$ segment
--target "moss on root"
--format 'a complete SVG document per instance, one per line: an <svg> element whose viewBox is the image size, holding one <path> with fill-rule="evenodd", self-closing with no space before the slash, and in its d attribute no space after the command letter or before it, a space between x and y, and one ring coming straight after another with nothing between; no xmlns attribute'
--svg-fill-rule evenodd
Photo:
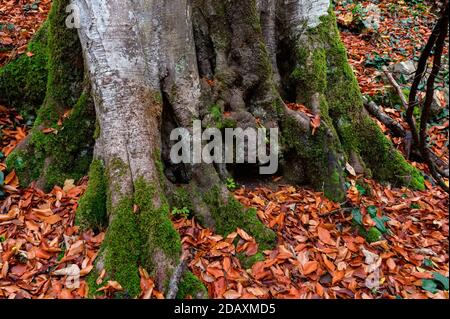
<svg viewBox="0 0 450 319"><path fill-rule="evenodd" d="M181 280L178 288L179 288L176 298L179 299L183 299L189 297L195 298L199 295L203 296L207 295L207 290L203 283L190 271L186 271L183 276Z"/></svg>
<svg viewBox="0 0 450 319"><path fill-rule="evenodd" d="M112 217L105 238L100 254L104 256L104 265L107 272L108 276L119 282L124 289L124 293L132 298L139 295L140 291L139 262L141 257L142 245L142 240L137 216L133 211L133 198L123 198L113 209L111 213Z"/></svg>
<svg viewBox="0 0 450 319"><path fill-rule="evenodd" d="M239 227L254 237L259 245L260 249L269 249L273 248L276 242L276 234L270 229L265 226L258 218L255 209L245 209L237 200L230 196L227 203L222 202L219 189L218 187L214 187L213 189L205 194L203 198L205 202L208 206L215 221L216 231L225 236L234 231Z"/></svg>
<svg viewBox="0 0 450 319"><path fill-rule="evenodd" d="M94 160L90 166L88 187L85 193L79 202L76 214L76 224L80 226L82 230L90 229L99 230L104 229L107 225L106 197L107 183L103 163L99 160Z"/></svg>
<svg viewBox="0 0 450 319"><path fill-rule="evenodd" d="M53 2L52 9L46 22L45 33L47 48L42 50L47 56L46 71L39 69L45 76L47 80L45 86L46 90L45 99L37 114L28 144L14 152L9 157L7 162L10 169L16 169L22 185L26 186L33 180L40 179L46 182L43 186L48 189L57 184L62 184L65 179L78 179L84 176L88 170L92 157L93 135L95 128L95 113L89 95L87 87L83 82L84 65L81 52L81 48L76 30L72 30L65 27L65 8L71 2L68 0L58 0ZM69 117L63 121L62 126L57 124L64 113L72 109ZM53 128L57 134L41 132L43 128ZM27 74L26 69L23 76L33 76L33 73Z"/></svg>
<svg viewBox="0 0 450 319"><path fill-rule="evenodd" d="M252 256L248 256L243 253L239 253L237 256L244 270L245 269L249 269L257 262L264 261L265 259L264 255L261 253L259 252Z"/></svg>
<svg viewBox="0 0 450 319"><path fill-rule="evenodd" d="M51 189L54 185L63 184L66 179L78 179L84 176L88 170L92 159L93 135L94 129L93 110L90 104L88 94L82 94L69 116L60 127L57 122L49 127L54 128L57 134L49 133L44 133L39 126L35 126L32 130L31 137L27 146L23 149L19 149L8 156L7 162L8 168L15 169L22 186L26 186L32 181L43 177L46 182L45 189ZM41 114L42 108L38 114L38 119Z"/></svg>
<svg viewBox="0 0 450 319"><path fill-rule="evenodd" d="M0 101L11 107L15 108L26 118L31 118L35 115L36 111L43 103L46 91L47 81L47 74L48 52L47 48L48 28L48 23L45 23L34 36L30 42L27 50L34 55L30 56L25 54L21 55L15 60L0 69Z"/></svg>
<svg viewBox="0 0 450 319"><path fill-rule="evenodd" d="M162 251L166 257L170 259L174 264L178 263L179 257L181 253L181 240L170 219L169 205L164 197L161 198L163 204L159 207L155 207L153 203L153 199L155 195L155 186L149 184L140 178L135 184L135 202L139 207L140 211L139 218L139 230L143 237L142 248L142 263L147 269L152 270L157 266L153 264L152 259L157 249Z"/></svg>
<svg viewBox="0 0 450 319"><path fill-rule="evenodd" d="M326 125L335 128L343 150L348 159L351 153L360 154L364 162L371 171L376 179L420 189L424 189L424 180L420 172L409 164L384 135L376 124L364 110L362 99L358 83L348 62L346 50L340 38L334 13L331 7L328 15L321 17L321 24L315 28L306 31L306 39L302 39L297 51L298 65L291 74L291 80L296 83L292 86L297 87L297 101L308 104L311 94L320 93L328 106L325 111L321 108L322 122L324 118ZM310 148L320 148L321 143L315 139ZM322 134L319 129L318 137ZM329 176L335 176L334 172Z"/></svg>
<svg viewBox="0 0 450 319"><path fill-rule="evenodd" d="M194 210L194 205L192 201L192 195L188 193L188 191L182 187L178 187L175 191L171 197L171 202L173 207L180 208L187 208L191 214Z"/></svg>
<svg viewBox="0 0 450 319"><path fill-rule="evenodd" d="M303 132L294 118L285 117L282 126L283 130L282 141L285 146L286 150L294 153L295 160L305 166L305 178L313 187L324 192L327 197L336 201L341 201L345 197L345 193L343 189L343 175L339 155L342 151L339 140L335 139L336 134L329 118L324 113L321 125L315 134L310 136L308 132ZM333 134L328 134L330 130Z"/></svg>

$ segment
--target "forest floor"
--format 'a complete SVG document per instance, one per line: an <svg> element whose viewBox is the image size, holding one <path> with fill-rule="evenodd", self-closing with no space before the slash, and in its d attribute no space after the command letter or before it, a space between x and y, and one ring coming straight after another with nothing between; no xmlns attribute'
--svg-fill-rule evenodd
<svg viewBox="0 0 450 319"><path fill-rule="evenodd" d="M380 184L353 174L349 166L347 199L345 203L332 203L320 193L306 188L287 185L272 189L263 187L247 188L243 185L234 191L235 197L246 206L256 208L260 219L278 234L277 248L257 255L258 247L254 239L240 229L224 238L201 226L193 219L173 217L173 222L182 237L183 247L193 252L189 266L190 270L204 282L211 298L436 298L449 298L449 251L448 194L427 179L425 191L417 191ZM105 234L80 233L74 223L77 201L86 189L87 179L68 181L47 194L32 185L26 189L21 189L14 171L8 172L3 160L27 134L29 128L20 114L0 105L1 150L0 178L0 298L83 298L89 294L83 278L93 269L93 263ZM401 107L388 98L390 89L383 80L381 66L417 58L436 19L424 1L379 1L376 10L369 1L337 1L336 12L350 60L363 92L379 102L385 112L396 118L406 128ZM33 55L25 49L27 42L45 19L52 0L7 0L0 3L0 67L19 54ZM433 119L429 129L430 142L434 151L448 163L448 106L443 96L438 93L441 109ZM141 269L142 298L164 298L163 294L155 290L152 279ZM82 281L79 288L69 288L65 270L75 263L81 270ZM98 280L105 298L121 288L117 282L104 282L101 275ZM247 269L240 261L239 255L256 256L257 262ZM383 18L375 28L367 24L374 12ZM448 83L448 67L442 74L441 89ZM403 140L391 137L394 144L403 152ZM427 174L428 170L423 164L411 163ZM389 131L379 123L387 135Z"/></svg>

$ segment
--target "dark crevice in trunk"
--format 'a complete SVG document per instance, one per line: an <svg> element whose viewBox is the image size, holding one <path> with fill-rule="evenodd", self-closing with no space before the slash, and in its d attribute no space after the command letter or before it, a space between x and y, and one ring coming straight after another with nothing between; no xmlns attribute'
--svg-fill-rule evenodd
<svg viewBox="0 0 450 319"><path fill-rule="evenodd" d="M192 177L189 169L186 164L183 163L173 164L170 158L171 147L177 143L177 141L171 141L170 137L172 130L179 127L173 109L172 105L170 103L166 93L162 92L162 97L163 105L162 120L161 143L162 141L161 150L161 158L164 165L164 173L167 179L174 184L188 184Z"/></svg>
<svg viewBox="0 0 450 319"><path fill-rule="evenodd" d="M205 77L211 80L214 76L216 67L216 53L214 49L214 44L211 38L210 33L209 26L203 13L199 8L193 8L193 30L195 46L197 58L198 69L200 77Z"/></svg>

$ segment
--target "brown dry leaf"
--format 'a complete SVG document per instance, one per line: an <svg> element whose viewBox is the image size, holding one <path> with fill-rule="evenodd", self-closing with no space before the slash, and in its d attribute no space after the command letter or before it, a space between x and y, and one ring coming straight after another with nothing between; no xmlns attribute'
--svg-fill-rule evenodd
<svg viewBox="0 0 450 319"><path fill-rule="evenodd" d="M223 295L223 297L226 299L237 299L241 297L241 293L238 292L234 290L230 290L226 291Z"/></svg>
<svg viewBox="0 0 450 319"><path fill-rule="evenodd" d="M386 263L389 269L389 270L394 271L395 271L396 267L396 265L395 261L391 258L390 258L388 259L387 259Z"/></svg>
<svg viewBox="0 0 450 319"><path fill-rule="evenodd" d="M303 273L304 275L308 275L314 272L318 269L318 263L315 261L310 261L303 265Z"/></svg>
<svg viewBox="0 0 450 319"><path fill-rule="evenodd" d="M240 228L237 228L237 232L238 234L243 240L248 241L252 241L253 239L249 234Z"/></svg>
<svg viewBox="0 0 450 319"><path fill-rule="evenodd" d="M326 244L334 246L336 245L335 240L334 242L331 238L330 232L326 229L320 226L317 228L319 239Z"/></svg>
<svg viewBox="0 0 450 319"><path fill-rule="evenodd" d="M320 115L316 115L312 120L311 118L312 133L310 133L314 136L317 129L320 127L321 123L321 119Z"/></svg>

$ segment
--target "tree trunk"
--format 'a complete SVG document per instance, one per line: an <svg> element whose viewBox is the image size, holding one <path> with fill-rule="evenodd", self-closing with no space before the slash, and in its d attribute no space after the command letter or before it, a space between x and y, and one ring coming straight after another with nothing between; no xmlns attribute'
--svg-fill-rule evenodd
<svg viewBox="0 0 450 319"><path fill-rule="evenodd" d="M25 183L39 178L41 184L50 186L70 176L77 178L85 167L95 140L88 190L80 202L76 219L81 226L99 229L108 225L107 235L97 263L98 269L106 268L108 277L120 281L128 297L139 294L138 266L142 265L154 275L159 289L166 289L175 268L180 262L181 246L179 236L170 222L170 207L187 208L204 224L224 235L241 227L256 238L262 250L275 244L275 235L260 222L254 210L245 211L228 193L224 180L236 167L210 164L176 165L169 160L171 130L179 126L193 130L193 120L200 119L203 127L215 126L223 129L228 126L279 128L282 136L281 174L292 183L311 185L336 201L345 198L344 166L348 161L358 172L400 185L423 188L423 178L394 148L364 110L361 95L341 42L329 0L240 0L118 1L114 0L72 1L80 10L81 22L77 34L65 26L67 0L54 0L48 23L48 71L47 92L30 138L8 158L8 166L15 168ZM315 133L306 114L289 109L283 101L302 103L322 122ZM185 292L196 293L201 290L188 273L182 283ZM54 127L59 134L44 134L41 128ZM58 119L73 107L71 115L58 125ZM81 51L84 59L80 64Z"/></svg>

